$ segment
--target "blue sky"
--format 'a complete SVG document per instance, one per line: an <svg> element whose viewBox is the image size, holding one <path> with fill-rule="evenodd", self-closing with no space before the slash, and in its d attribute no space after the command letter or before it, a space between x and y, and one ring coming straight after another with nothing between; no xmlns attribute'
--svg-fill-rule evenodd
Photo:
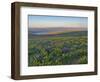
<svg viewBox="0 0 100 82"><path fill-rule="evenodd" d="M76 27L79 28L77 27L81 28L79 27L87 28L88 22L88 18L86 17L76 17L62 16L50 16L36 15L29 15L28 18L28 24L29 22L28 27L31 28L44 28L59 27L67 27L65 28L69 27L73 27L74 28Z"/></svg>

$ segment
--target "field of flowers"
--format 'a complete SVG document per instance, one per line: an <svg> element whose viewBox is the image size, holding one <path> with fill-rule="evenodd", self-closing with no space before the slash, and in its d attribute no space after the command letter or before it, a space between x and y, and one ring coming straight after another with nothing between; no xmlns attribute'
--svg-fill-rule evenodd
<svg viewBox="0 0 100 82"><path fill-rule="evenodd" d="M79 64L86 64L88 63L87 60L88 62L87 57L88 59L87 52L87 36L51 36L53 37L46 36L44 37L40 36L42 37L33 38L29 38L28 43L28 66L40 66L55 65L64 65Z"/></svg>

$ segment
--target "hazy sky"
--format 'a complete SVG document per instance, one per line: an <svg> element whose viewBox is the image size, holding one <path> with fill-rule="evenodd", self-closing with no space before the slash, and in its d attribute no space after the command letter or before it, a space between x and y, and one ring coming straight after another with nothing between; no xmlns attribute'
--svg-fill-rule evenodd
<svg viewBox="0 0 100 82"><path fill-rule="evenodd" d="M28 27L31 28L44 28L59 27L81 27L86 28L88 24L88 18L86 17L76 17L62 16L45 16L33 15L29 15L28 18Z"/></svg>

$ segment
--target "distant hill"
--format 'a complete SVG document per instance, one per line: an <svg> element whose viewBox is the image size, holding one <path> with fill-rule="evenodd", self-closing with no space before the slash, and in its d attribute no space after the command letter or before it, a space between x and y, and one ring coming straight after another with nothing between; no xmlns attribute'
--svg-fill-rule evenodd
<svg viewBox="0 0 100 82"><path fill-rule="evenodd" d="M43 35L50 35L48 36L57 35L55 36L60 35L60 36L63 35L67 35L65 34L69 35L73 35L71 33L73 32L74 35L77 33L81 34L82 32L82 34L86 31L88 30L85 28L76 28L68 27L70 28L66 27L68 28L62 27L63 28L59 27L57 28L29 28L28 31L28 35L31 36L33 35L34 36L38 35L36 36L40 35L38 36Z"/></svg>
<svg viewBox="0 0 100 82"><path fill-rule="evenodd" d="M76 37L83 36L87 36L88 32L86 31L74 31L72 32L66 32L58 34L46 35L34 35L30 34L29 33L28 38L37 38L40 37L38 38L43 37Z"/></svg>
<svg viewBox="0 0 100 82"><path fill-rule="evenodd" d="M58 36L87 36L87 33L89 32L85 31L72 31L74 32L69 32L58 34Z"/></svg>

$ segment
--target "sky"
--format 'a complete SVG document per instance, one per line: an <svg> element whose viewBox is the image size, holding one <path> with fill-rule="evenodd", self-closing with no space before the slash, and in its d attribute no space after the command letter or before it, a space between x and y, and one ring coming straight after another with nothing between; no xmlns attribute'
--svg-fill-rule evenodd
<svg viewBox="0 0 100 82"><path fill-rule="evenodd" d="M77 17L63 16L47 16L43 15L45 16L41 15L29 15L28 18L28 27L31 28L47 28L60 27L64 27L68 28L66 27L79 28L77 27L81 28L79 27L86 28L87 28L88 22L88 18L86 17Z"/></svg>

